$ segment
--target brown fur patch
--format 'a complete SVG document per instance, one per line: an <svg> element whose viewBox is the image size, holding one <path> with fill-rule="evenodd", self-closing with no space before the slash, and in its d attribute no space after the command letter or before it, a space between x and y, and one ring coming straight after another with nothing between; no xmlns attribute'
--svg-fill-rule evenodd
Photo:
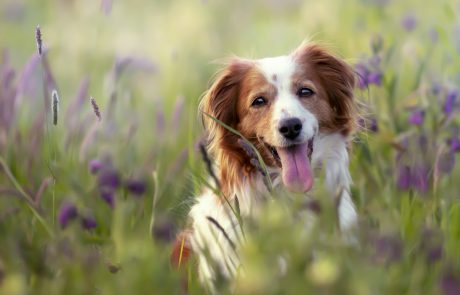
<svg viewBox="0 0 460 295"><path fill-rule="evenodd" d="M300 46L293 54L295 59L302 65L299 71L299 76L306 76L311 75L316 80L320 82L321 88L318 93L321 99L327 101L330 106L326 106L323 102L319 102L316 106L312 106L312 112L316 112L318 120L322 120L319 128L333 132L340 132L346 136L350 134L355 129L357 112L353 95L353 91L355 84L355 76L352 68L340 59L335 57L329 53L323 48L314 44ZM332 109L332 118L326 115Z"/></svg>

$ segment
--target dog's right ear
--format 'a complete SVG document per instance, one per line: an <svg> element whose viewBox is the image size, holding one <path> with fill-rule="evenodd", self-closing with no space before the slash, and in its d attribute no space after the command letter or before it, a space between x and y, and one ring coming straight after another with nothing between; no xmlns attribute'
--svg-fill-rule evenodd
<svg viewBox="0 0 460 295"><path fill-rule="evenodd" d="M230 131L208 116L215 118L229 126L235 128L239 120L237 114L236 107L240 89L240 85L246 74L253 66L252 61L237 58L233 58L224 69L219 72L211 86L204 96L200 104L200 109L203 123L205 128L208 133L211 146L212 142L216 143L221 141Z"/></svg>

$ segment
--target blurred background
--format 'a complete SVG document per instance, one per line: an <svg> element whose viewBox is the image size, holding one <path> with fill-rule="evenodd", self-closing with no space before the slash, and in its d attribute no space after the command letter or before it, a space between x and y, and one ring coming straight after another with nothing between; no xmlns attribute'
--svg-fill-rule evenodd
<svg viewBox="0 0 460 295"><path fill-rule="evenodd" d="M307 236L294 217L293 209L277 198L267 204L262 220L247 225L248 241L243 250L247 274L231 283L220 279L216 287L223 293L242 294L298 294L302 292L333 294L460 294L460 204L458 156L460 149L459 126L460 96L460 3L456 1L334 0L312 1L288 0L247 1L197 0L154 1L136 0L62 0L50 1L0 0L0 294L125 294L180 294L187 283L190 294L202 294L206 291L198 284L193 262L177 271L170 265L171 242L180 228L185 227L187 211L209 176L197 149L203 134L197 111L199 99L225 58L233 55L254 58L287 54L305 40L321 43L353 66L359 79L355 96L361 103L360 128L355 136L351 159L353 185L352 192L360 217L359 235L355 246L344 243L337 229L333 202L319 191L311 214L318 215L320 227ZM288 253L288 267L280 274L279 253ZM37 25L42 39L42 55L37 50Z"/></svg>

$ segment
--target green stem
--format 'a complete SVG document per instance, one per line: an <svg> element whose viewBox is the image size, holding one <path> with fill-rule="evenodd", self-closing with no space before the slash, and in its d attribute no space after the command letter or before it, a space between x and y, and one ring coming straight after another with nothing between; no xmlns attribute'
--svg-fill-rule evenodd
<svg viewBox="0 0 460 295"><path fill-rule="evenodd" d="M34 205L33 198L25 192L21 185L19 183L16 179L7 165L3 157L1 155L0 157L0 163L5 173L17 190L23 197L26 202L28 207L41 224L51 237L53 237L54 233L45 220L37 210Z"/></svg>

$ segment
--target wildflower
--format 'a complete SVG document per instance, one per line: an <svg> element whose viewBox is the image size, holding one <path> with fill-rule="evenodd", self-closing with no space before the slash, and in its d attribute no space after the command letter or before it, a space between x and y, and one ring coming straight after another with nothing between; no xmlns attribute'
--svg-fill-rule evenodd
<svg viewBox="0 0 460 295"><path fill-rule="evenodd" d="M412 188L422 193L426 193L428 191L429 187L429 169L423 164L418 164L411 168L411 182Z"/></svg>
<svg viewBox="0 0 460 295"><path fill-rule="evenodd" d="M448 295L455 295L460 294L460 278L459 276L454 274L455 273L451 270L446 270L448 271L445 271L441 278L440 285L443 294Z"/></svg>
<svg viewBox="0 0 460 295"><path fill-rule="evenodd" d="M41 57L42 54L42 37L41 30L39 25L37 25L35 34L37 46L38 52Z"/></svg>
<svg viewBox="0 0 460 295"><path fill-rule="evenodd" d="M355 70L358 76L358 87L362 89L366 88L372 84L380 86L382 82L383 75L380 69L380 58L376 55L366 61L359 63L355 66Z"/></svg>
<svg viewBox="0 0 460 295"><path fill-rule="evenodd" d="M373 132L376 133L379 131L378 122L377 124L377 119L375 118L371 118L370 123L369 129Z"/></svg>
<svg viewBox="0 0 460 295"><path fill-rule="evenodd" d="M455 153L460 151L460 139L457 137L453 137L447 140L448 144L450 145L451 151Z"/></svg>
<svg viewBox="0 0 460 295"><path fill-rule="evenodd" d="M92 214L87 213L81 217L81 225L84 229L89 230L90 230L96 227L97 225L97 224L96 220Z"/></svg>
<svg viewBox="0 0 460 295"><path fill-rule="evenodd" d="M101 189L100 191L100 195L103 200L112 208L114 208L115 204L115 194L113 190L105 189Z"/></svg>
<svg viewBox="0 0 460 295"><path fill-rule="evenodd" d="M409 117L409 124L416 125L422 125L424 120L425 114L426 113L422 110L416 110L411 113Z"/></svg>
<svg viewBox="0 0 460 295"><path fill-rule="evenodd" d="M97 159L94 159L90 161L88 165L90 170L91 174L95 174L99 172L103 167L103 162Z"/></svg>
<svg viewBox="0 0 460 295"><path fill-rule="evenodd" d="M100 188L106 188L112 190L116 190L120 185L120 178L118 172L112 168L104 168L106 169L102 169L98 175L98 184Z"/></svg>
<svg viewBox="0 0 460 295"><path fill-rule="evenodd" d="M58 94L56 90L53 90L52 93L52 105L53 123L55 125L57 125L58 116L59 106L59 98Z"/></svg>
<svg viewBox="0 0 460 295"><path fill-rule="evenodd" d="M94 98L92 97L91 96L90 100L93 110L95 114L98 119L98 121L101 121L101 116L100 112L99 107L96 102Z"/></svg>
<svg viewBox="0 0 460 295"><path fill-rule="evenodd" d="M131 179L125 182L125 188L131 193L135 195L139 196L145 193L146 189L146 185L145 182L138 180Z"/></svg>
<svg viewBox="0 0 460 295"><path fill-rule="evenodd" d="M413 31L417 25L417 20L415 14L411 12L409 12L404 15L401 21L401 24L404 29L408 32Z"/></svg>
<svg viewBox="0 0 460 295"><path fill-rule="evenodd" d="M406 190L410 188L411 184L411 180L410 167L406 165L398 165L397 173L397 177L396 186L400 189L402 190Z"/></svg>
<svg viewBox="0 0 460 295"><path fill-rule="evenodd" d="M58 221L63 229L64 228L65 228L71 220L76 218L77 216L77 209L73 203L69 202L64 202L63 204L62 202L60 209L59 208Z"/></svg>
<svg viewBox="0 0 460 295"><path fill-rule="evenodd" d="M446 115L451 114L453 111L458 94L458 91L455 91L453 90L449 92L446 98L446 99L443 110Z"/></svg>

